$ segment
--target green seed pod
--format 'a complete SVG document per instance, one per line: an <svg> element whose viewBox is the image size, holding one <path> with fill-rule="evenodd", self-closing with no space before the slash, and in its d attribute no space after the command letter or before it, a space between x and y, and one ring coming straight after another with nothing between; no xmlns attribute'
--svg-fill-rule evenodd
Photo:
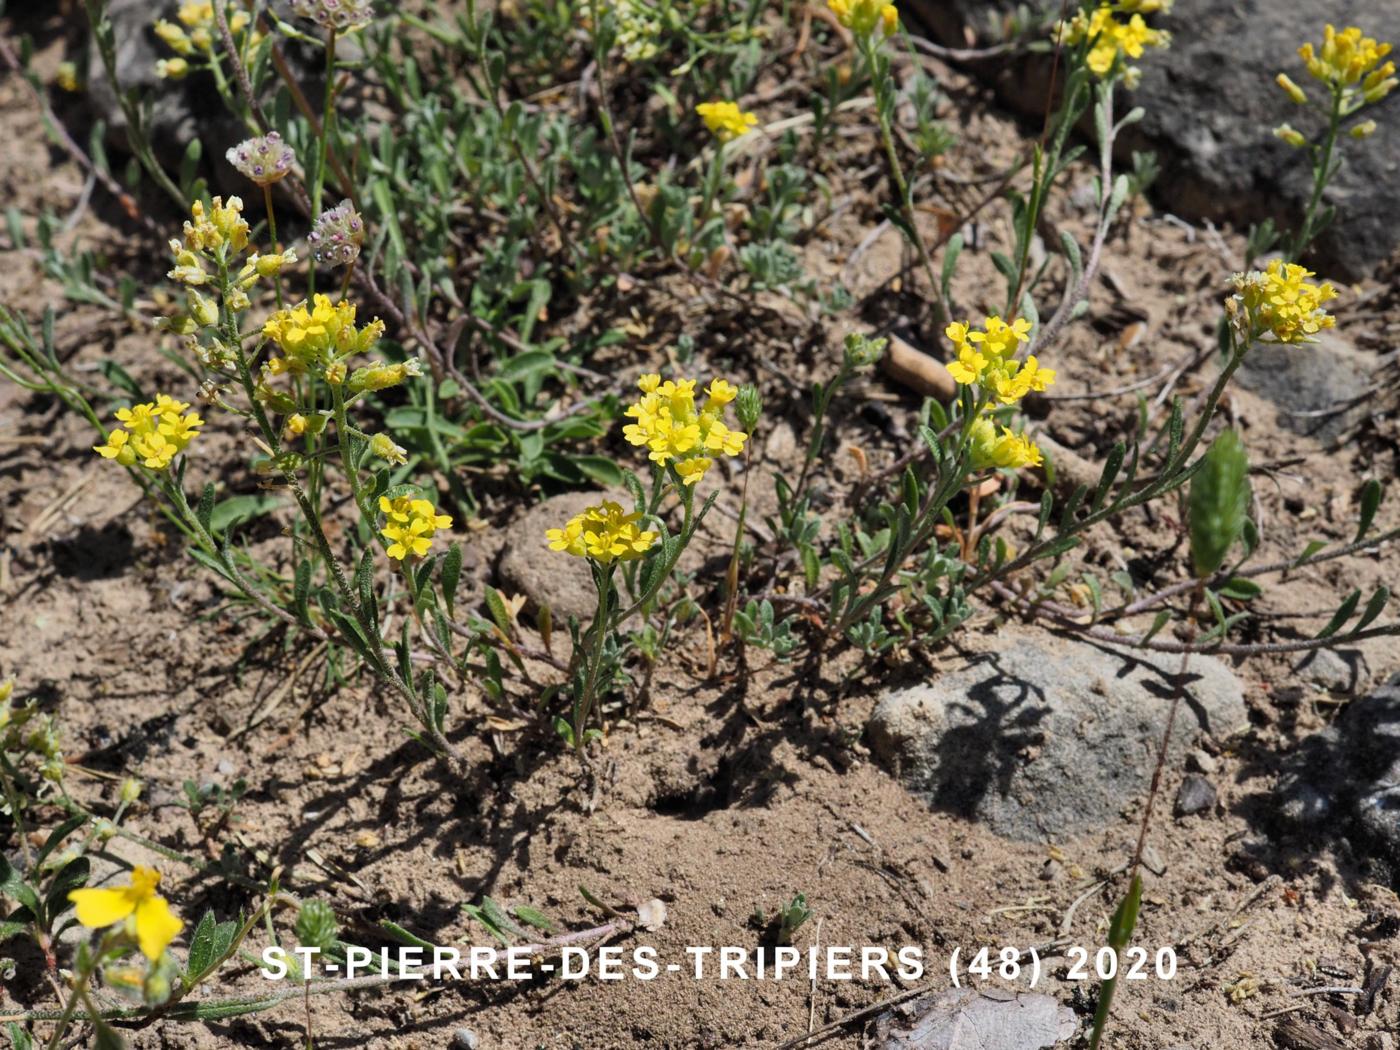
<svg viewBox="0 0 1400 1050"><path fill-rule="evenodd" d="M736 400L736 413L742 429L747 432L752 433L757 424L762 408L762 401L760 393L756 386L746 385L740 388Z"/></svg>
<svg viewBox="0 0 1400 1050"><path fill-rule="evenodd" d="M336 942L338 935L338 926L333 909L323 901L313 899L305 902L300 907L295 924L295 930L299 945L316 948L323 952L328 951Z"/></svg>
<svg viewBox="0 0 1400 1050"><path fill-rule="evenodd" d="M1204 464L1191 480L1188 503L1191 554L1194 572L1198 578L1208 577L1219 569L1229 550L1243 531L1249 501L1248 458L1242 442L1235 430L1227 429L1217 437L1204 456Z"/></svg>

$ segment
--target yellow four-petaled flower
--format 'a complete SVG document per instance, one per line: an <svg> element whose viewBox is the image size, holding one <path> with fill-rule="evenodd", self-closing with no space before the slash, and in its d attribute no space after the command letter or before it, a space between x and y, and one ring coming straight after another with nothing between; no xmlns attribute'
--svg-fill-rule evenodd
<svg viewBox="0 0 1400 1050"><path fill-rule="evenodd" d="M587 557L601 564L639 559L648 551L658 538L658 532L642 529L639 525L641 514L627 513L615 501L605 501L598 505L589 507L566 523L563 528L546 530L546 539L551 549L580 557Z"/></svg>
<svg viewBox="0 0 1400 1050"><path fill-rule="evenodd" d="M625 412L634 422L624 426L623 435L630 444L649 448L649 459L661 466L673 465L684 484L695 485L712 463L712 453L734 457L742 453L747 434L730 428L723 420L726 407L737 395L737 388L723 379L714 379L706 390L704 401L696 405L695 380L663 381L658 374L647 374L639 382L643 397Z"/></svg>

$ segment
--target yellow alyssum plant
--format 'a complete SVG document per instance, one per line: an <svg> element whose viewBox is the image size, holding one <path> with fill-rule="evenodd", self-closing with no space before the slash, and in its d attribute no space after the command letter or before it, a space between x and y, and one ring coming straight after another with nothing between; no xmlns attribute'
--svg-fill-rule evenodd
<svg viewBox="0 0 1400 1050"><path fill-rule="evenodd" d="M1148 48L1164 48L1169 46L1171 37L1167 31L1150 27L1143 16L1155 12L1167 13L1171 6L1168 0L1120 0L1101 3L1091 11L1080 10L1069 20L1058 25L1056 31L1058 39L1067 45L1087 45L1086 66L1096 77L1103 78L1119 72L1128 87L1135 87L1141 72L1126 61L1141 58Z"/></svg>
<svg viewBox="0 0 1400 1050"><path fill-rule="evenodd" d="M1317 275L1300 265L1276 259L1270 261L1265 270L1234 274L1232 281L1238 292L1226 300L1226 313L1238 338L1245 345L1260 340L1289 344L1315 342L1316 333L1335 326L1335 318L1325 311L1323 304L1336 297L1336 292L1330 283L1313 284L1309 279Z"/></svg>
<svg viewBox="0 0 1400 1050"><path fill-rule="evenodd" d="M571 719L556 719L556 728L580 751L598 732L587 724L597 701L618 672L618 629L633 616L647 614L713 502L712 495L697 513L694 503L696 486L719 456L740 457L749 434L730 427L726 421L728 409L740 392L730 381L716 377L698 398L695 379L663 380L659 374L645 374L638 382L642 397L627 409L623 437L632 445L646 448L654 470L650 498L646 497L636 477L626 474L636 505L630 512L611 499L587 508L559 528L546 530L545 540L551 550L588 560L597 593L596 614L586 634L574 633ZM684 515L679 534L667 535L658 512L666 497L677 499ZM631 601L624 605L615 576L619 566L625 567L624 583Z"/></svg>

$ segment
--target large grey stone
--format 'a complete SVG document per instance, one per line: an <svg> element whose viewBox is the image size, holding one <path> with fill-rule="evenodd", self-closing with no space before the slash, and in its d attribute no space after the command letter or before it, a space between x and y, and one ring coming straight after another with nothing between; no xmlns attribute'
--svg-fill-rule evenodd
<svg viewBox="0 0 1400 1050"><path fill-rule="evenodd" d="M1394 875L1400 875L1400 675L1394 675L1386 685L1349 704L1334 724L1307 738L1289 760L1276 786L1277 813L1286 828L1314 835L1325 833L1345 839L1366 859L1377 861Z"/></svg>
<svg viewBox="0 0 1400 1050"><path fill-rule="evenodd" d="M1278 71L1287 71L1318 100L1323 94L1304 70L1296 50L1305 40L1320 44L1324 24L1359 25L1368 35L1394 42L1400 39L1400 0L1372 0L1362 6L1346 0L1314 0L1305 4L1278 4L1260 0L1177 0L1169 16L1152 15L1152 23L1173 32L1171 48L1149 52L1136 64L1143 70L1141 84L1119 106L1143 105L1145 120L1119 137L1120 154L1129 162L1133 150L1154 149L1163 169L1149 195L1180 216L1245 224L1271 217L1287 229L1297 224L1311 191L1311 173L1305 155L1273 138L1272 128L1286 121L1310 135L1322 130L1321 114L1301 111L1273 81ZM1318 265L1346 280L1360 277L1400 246L1400 226L1391 220L1400 202L1400 93L1394 93L1370 112L1382 130L1365 141L1343 140L1345 163L1327 196L1339 208L1338 222L1318 240ZM956 46L990 42L1008 14L1025 0L908 0L900 10L914 25L922 24L934 38ZM1043 114L1051 63L1048 57L1016 55L1009 61L981 62L971 68L994 83L1007 101L1035 117ZM1060 0L1035 0L1027 6L1053 17L1061 8Z"/></svg>
<svg viewBox="0 0 1400 1050"><path fill-rule="evenodd" d="M1036 634L1008 635L1006 647L924 683L888 692L878 702L868 729L872 746L910 788L935 807L977 820L1010 837L1031 840L1079 833L1117 818L1124 804L1146 792L1168 714L1180 657L1119 653L1080 642ZM1221 736L1247 719L1240 683L1226 666L1214 658L1193 656L1172 737L1170 760L1175 764L1201 734Z"/></svg>
<svg viewBox="0 0 1400 1050"><path fill-rule="evenodd" d="M1376 389L1372 378L1376 359L1357 350L1342 337L1324 331L1316 343L1299 345L1259 344L1251 347L1235 377L1240 385L1273 403L1278 409L1277 424L1296 433L1312 435L1325 442L1335 440L1352 427L1367 411L1367 402Z"/></svg>
<svg viewBox="0 0 1400 1050"><path fill-rule="evenodd" d="M512 525L499 560L497 573L500 587L508 594L520 594L526 598L525 610L536 615L542 606L549 605L555 625L562 630L570 616L577 617L581 625L590 622L596 611L597 596L590 569L585 559L550 550L545 540L546 530L562 526L586 508L609 498L630 506L631 497L614 492L583 491L561 494L538 503Z"/></svg>

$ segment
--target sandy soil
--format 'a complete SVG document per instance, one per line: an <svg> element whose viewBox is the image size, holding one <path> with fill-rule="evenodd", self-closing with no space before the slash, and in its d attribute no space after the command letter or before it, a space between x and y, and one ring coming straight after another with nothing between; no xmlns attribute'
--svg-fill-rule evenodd
<svg viewBox="0 0 1400 1050"><path fill-rule="evenodd" d="M957 648L865 666L848 656L816 665L773 664L764 653L723 657L714 680L704 680L703 628L692 626L655 676L649 708L612 728L592 779L539 728L493 729L489 701L470 686L454 697L453 734L475 771L459 784L402 733L405 715L362 679L326 689L318 669L279 689L309 654L227 605L125 478L90 454L91 435L50 400L0 386L0 665L63 722L75 796L107 812L120 775L141 776L148 792L127 823L134 832L199 856L212 848L179 800L183 780L248 784L230 827L238 869L259 878L278 865L290 892L333 902L353 942L382 944L386 918L437 944L486 943L461 908L484 898L538 907L572 930L604 922L577 887L620 906L660 897L670 917L662 929L621 938L683 963L685 945L759 945L752 918L802 891L815 911L797 945L922 945L931 970L920 983L695 980L674 973L650 982L446 983L329 996L210 1026L168 1025L130 1035L136 1047L305 1046L447 1047L456 1029L472 1028L485 1048L771 1047L917 986L946 987L946 957L956 948L1042 945L1063 935L1096 949L1119 895L1143 800L1126 799L1121 819L1077 840L1015 844L917 801L871 760L861 735L881 686L939 672L1025 628L984 609ZM1400 1021L1395 982L1362 1017L1354 995L1294 997L1307 984L1360 985L1369 968L1397 964L1400 902L1342 842L1264 843L1270 792L1282 755L1334 717L1345 700L1310 689L1278 699L1298 678L1283 657L1239 666L1252 717L1233 737L1206 743L1220 761L1218 810L1203 817L1156 819L1139 944L1175 946L1182 962L1176 979L1120 988L1112 1045L1128 1050L1275 1045L1280 1023L1303 1023L1345 1047L1381 1047ZM1142 202L1115 235L1092 313L1057 352L1061 396L1128 385L1190 360L1211 342L1214 312L1239 239L1167 219ZM1297 553L1300 536L1347 537L1361 476L1396 476L1394 392L1336 449L1278 428L1273 407L1239 390L1227 406L1257 460L1275 465L1256 490L1267 559ZM611 308L657 319L607 365L628 375L656 366L675 329L716 336L705 360L765 389L772 428L790 425L798 441L758 438L773 458L759 469L789 469L805 436L802 383L833 368L822 333L782 313L745 323L741 340L731 304L677 303L666 286L639 290ZM63 236L159 273L163 252L97 198L80 208L83 173L50 147L28 96L13 77L0 80L0 193L27 215L46 207L75 221ZM33 315L43 302L58 308L58 344L81 375L112 359L146 382L189 383L157 350L158 339L94 308L67 304L30 253L0 255L0 299ZM827 490L838 507L858 479L857 446L875 470L897 457L918 401L876 375L838 405ZM1322 612L1350 588L1400 577L1394 551L1340 561L1269 590L1260 609L1277 616ZM1185 554L1171 505L1096 533L1085 557L1105 567L1140 558L1169 581ZM950 161L990 170L1018 144L1024 129L990 107L986 94L949 70L945 81L963 142ZM1133 423L1135 397L1043 402L1045 431L1092 461ZM478 599L508 523L541 494L499 488L483 494L484 529L464 531ZM1372 283L1341 300L1341 322L1365 353L1391 345L1398 307ZM808 265L834 273L872 226L873 205L859 197L806 246ZM169 896L189 919L206 905L228 915L249 899L228 885L167 864ZM896 233L887 232L851 268L857 296L885 280L900 262ZM196 469L240 492L254 489L233 442L211 441ZM4 1011L47 1003L32 954L4 987ZM993 270L985 252L968 254L958 296L970 310ZM1086 1016L1095 987L1050 974L1041 988ZM1394 646L1365 649L1372 683L1400 669ZM870 1018L839 1028L824 1046L867 1046ZM1176 391L1190 397L1209 379L1204 365L1183 376ZM219 991L265 987L245 965ZM1085 216L1062 203L1051 220L1081 231ZM276 546L277 517L256 525L251 541ZM1183 771L1170 768L1164 788L1170 800ZM63 45L53 41L40 58L50 69ZM137 860L141 852L119 841L113 852ZM897 294L875 310L899 314Z"/></svg>

